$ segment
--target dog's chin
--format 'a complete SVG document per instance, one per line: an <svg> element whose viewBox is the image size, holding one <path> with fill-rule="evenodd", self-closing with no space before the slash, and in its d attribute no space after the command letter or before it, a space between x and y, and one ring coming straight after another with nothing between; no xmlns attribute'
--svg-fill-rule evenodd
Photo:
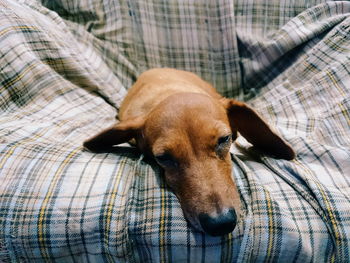
<svg viewBox="0 0 350 263"><path fill-rule="evenodd" d="M191 215L188 213L184 212L184 214L185 218L190 225L191 227L200 232L204 232L205 234L205 232L200 224L198 217L195 217Z"/></svg>

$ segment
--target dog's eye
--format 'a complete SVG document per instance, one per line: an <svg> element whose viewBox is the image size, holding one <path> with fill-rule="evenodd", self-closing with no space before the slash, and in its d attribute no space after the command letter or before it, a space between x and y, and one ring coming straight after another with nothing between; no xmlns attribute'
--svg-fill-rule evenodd
<svg viewBox="0 0 350 263"><path fill-rule="evenodd" d="M163 154L153 156L158 163L158 164L166 168L176 168L178 165L177 161L169 154L167 153Z"/></svg>
<svg viewBox="0 0 350 263"><path fill-rule="evenodd" d="M231 135L227 135L227 136L220 137L218 140L218 146L222 146L231 142Z"/></svg>

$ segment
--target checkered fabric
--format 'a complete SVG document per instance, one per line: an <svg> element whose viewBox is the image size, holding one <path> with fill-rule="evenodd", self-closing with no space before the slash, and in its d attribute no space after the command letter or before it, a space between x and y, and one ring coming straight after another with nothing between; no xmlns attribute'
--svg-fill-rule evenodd
<svg viewBox="0 0 350 263"><path fill-rule="evenodd" d="M180 0L128 0L124 1L90 0L20 0L0 0L0 262L350 262L350 2L334 1L222 0L200 1ZM144 159L131 147L118 147L111 153L95 154L82 149L82 142L113 123L123 97L138 75L148 68L165 66L192 71L215 85L223 95L247 100L296 149L297 157L294 161L275 160L252 151L237 151L250 146L242 137L238 138L236 154L232 155L234 179L241 197L243 214L234 232L222 237L212 237L196 231L185 221L178 200L165 184L160 167Z"/></svg>

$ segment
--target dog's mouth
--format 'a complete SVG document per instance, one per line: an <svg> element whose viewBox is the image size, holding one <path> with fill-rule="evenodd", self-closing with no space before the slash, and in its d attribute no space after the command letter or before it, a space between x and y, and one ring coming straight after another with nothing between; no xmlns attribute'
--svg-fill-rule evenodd
<svg viewBox="0 0 350 263"><path fill-rule="evenodd" d="M220 236L231 233L235 228L237 224L238 218L236 211L239 215L241 213L241 209L228 208L222 209L219 213L217 212L208 213L204 212L199 212L195 211L194 206L186 206L180 196L175 192L174 192L181 205L184 216L187 221L195 230L206 233L212 236Z"/></svg>

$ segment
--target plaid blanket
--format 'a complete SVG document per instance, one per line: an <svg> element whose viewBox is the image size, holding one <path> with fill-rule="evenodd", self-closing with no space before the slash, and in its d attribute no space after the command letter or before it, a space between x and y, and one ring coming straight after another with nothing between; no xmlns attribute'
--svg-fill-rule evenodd
<svg viewBox="0 0 350 263"><path fill-rule="evenodd" d="M0 0L0 245L0 262L278 262L350 262L350 3L339 1L233 1L139 0L135 1L41 0ZM297 153L295 161L275 160L248 150L249 144L240 137L232 159L234 176L241 198L244 213L233 233L222 237L210 237L191 228L184 218L178 200L165 184L160 168L143 160L138 152L129 147L118 147L113 153L95 154L82 149L82 142L114 122L121 101L138 75L148 68L163 66L189 70L214 84L223 95L246 100L292 144Z"/></svg>

